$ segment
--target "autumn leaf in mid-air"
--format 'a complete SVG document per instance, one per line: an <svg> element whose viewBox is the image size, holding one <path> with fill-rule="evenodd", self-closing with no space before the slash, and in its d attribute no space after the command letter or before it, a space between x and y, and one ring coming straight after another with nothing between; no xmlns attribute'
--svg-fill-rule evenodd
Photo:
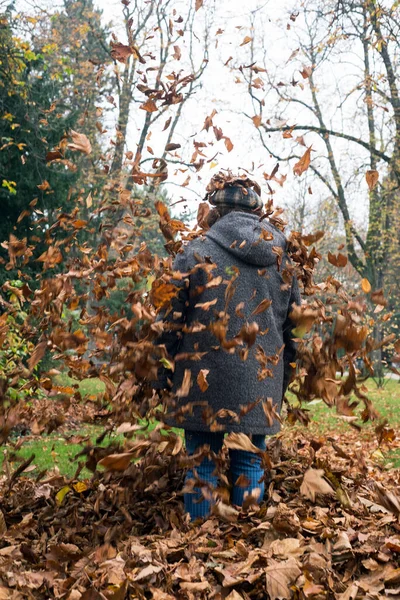
<svg viewBox="0 0 400 600"><path fill-rule="evenodd" d="M379 172L375 170L368 170L365 175L366 181L370 191L374 189L378 182L379 178Z"/></svg>
<svg viewBox="0 0 400 600"><path fill-rule="evenodd" d="M241 44L239 45L242 46L243 46L251 42L253 38L249 36L246 36L243 40Z"/></svg>
<svg viewBox="0 0 400 600"><path fill-rule="evenodd" d="M347 264L348 260L347 256L342 254L340 252L336 255L330 252L328 252L328 261L333 265L337 267L344 268Z"/></svg>
<svg viewBox="0 0 400 600"><path fill-rule="evenodd" d="M363 292L367 294L372 290L371 285L368 279L367 278L363 278L361 281L361 285Z"/></svg>
<svg viewBox="0 0 400 600"><path fill-rule="evenodd" d="M78 151L89 155L92 151L91 143L85 134L79 133L71 129L70 134L71 139L72 137L72 142L68 142L68 148L74 151Z"/></svg>
<svg viewBox="0 0 400 600"><path fill-rule="evenodd" d="M293 169L294 174L299 176L303 173L309 168L311 159L311 154L312 146L310 146L306 151L302 157L300 159L295 165Z"/></svg>
<svg viewBox="0 0 400 600"><path fill-rule="evenodd" d="M155 112L158 110L156 105L154 101L150 99L148 99L148 100L139 106L139 108L146 111L147 112Z"/></svg>

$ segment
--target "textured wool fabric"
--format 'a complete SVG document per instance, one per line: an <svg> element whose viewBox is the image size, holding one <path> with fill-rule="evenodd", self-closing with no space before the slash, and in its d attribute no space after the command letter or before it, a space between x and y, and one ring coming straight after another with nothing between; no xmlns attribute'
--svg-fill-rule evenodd
<svg viewBox="0 0 400 600"><path fill-rule="evenodd" d="M232 485L232 495L231 500L234 505L241 506L247 494L258 488L260 490L258 500L263 499L265 488L264 482L259 483L264 474L259 456L250 452L239 450L229 450L230 466L229 474ZM214 453L218 453L222 447L224 437L223 433L191 432L186 431L185 436L187 454L191 455L200 447L207 444ZM201 489L195 487L194 493L184 493L184 500L185 510L189 513L192 520L201 517L205 517L210 513L211 503L203 497ZM213 461L205 458L196 469L197 474L199 479L213 488L217 487L218 479L214 473L215 465ZM265 435L254 435L251 440L255 446L262 450L266 448ZM249 484L244 487L235 485L240 475L244 475L249 480ZM186 482L193 478L193 471L189 470L186 475Z"/></svg>
<svg viewBox="0 0 400 600"><path fill-rule="evenodd" d="M261 197L251 188L246 188L240 185L227 187L221 190L217 190L214 194L209 197L209 202L214 206L224 208L233 208L249 210L254 210L262 208L263 204Z"/></svg>
<svg viewBox="0 0 400 600"><path fill-rule="evenodd" d="M270 421L264 411L262 403L270 397L278 412L290 377L296 350L291 335L293 325L288 315L294 302L300 303L298 285L294 276L290 285L286 285L281 272L291 264L286 253L286 240L283 234L269 223L253 214L235 211L229 213L216 222L204 237L188 243L175 260L174 269L185 275L175 281L180 290L168 314L162 315L165 329L158 343L165 345L168 355L175 359L175 372L164 370L156 386L162 388L171 383L173 391L177 393L176 406L167 420L169 424L193 431L210 431L209 425L213 420L210 415L218 412L217 422L221 431L255 434L275 434L281 427L277 419ZM247 347L243 343L228 351L220 347L220 337L226 333L226 339L233 340L245 324L257 322L259 331L254 344L249 348L247 358L239 353ZM208 388L202 392L198 380L200 370L205 370ZM191 386L188 393L181 389L185 374L190 374ZM183 415L177 414L176 410L186 405L192 408ZM279 270L277 264L278 254L283 259ZM212 275L206 272L214 264ZM221 324L225 314L226 325ZM272 304L266 309L269 300Z"/></svg>

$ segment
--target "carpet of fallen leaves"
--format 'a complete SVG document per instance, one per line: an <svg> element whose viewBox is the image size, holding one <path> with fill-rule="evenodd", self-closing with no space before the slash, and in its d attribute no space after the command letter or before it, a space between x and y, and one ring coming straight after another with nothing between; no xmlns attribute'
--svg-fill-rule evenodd
<svg viewBox="0 0 400 600"><path fill-rule="evenodd" d="M342 599L400 597L400 495L400 470L388 471L372 462L369 451L355 434L314 438L290 429L269 442L268 452L273 466L266 474L266 496L260 507L249 506L240 511L219 501L215 506L213 516L204 522L190 523L184 513L181 496L184 454L170 443L155 457L145 455L122 472L97 473L85 482L53 475L39 481L12 475L3 478L0 485L0 598L67 598L73 600L139 598L161 600L207 598L237 600L251 598L279 598Z"/></svg>

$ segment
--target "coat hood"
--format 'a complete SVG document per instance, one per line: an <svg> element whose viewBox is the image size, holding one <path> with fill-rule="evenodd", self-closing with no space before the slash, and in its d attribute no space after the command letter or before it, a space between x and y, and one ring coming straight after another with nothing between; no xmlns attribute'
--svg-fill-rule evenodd
<svg viewBox="0 0 400 600"><path fill-rule="evenodd" d="M286 239L282 232L281 232L266 220L261 221L257 215L236 211L232 211L217 221L206 234L207 237L236 257L246 263L264 267L276 264L277 258L276 252L273 252L273 248L279 247L286 251Z"/></svg>

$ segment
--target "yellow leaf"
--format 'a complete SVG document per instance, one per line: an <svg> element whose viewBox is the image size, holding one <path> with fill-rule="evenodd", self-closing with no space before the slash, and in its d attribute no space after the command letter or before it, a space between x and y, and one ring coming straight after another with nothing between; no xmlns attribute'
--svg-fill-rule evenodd
<svg viewBox="0 0 400 600"><path fill-rule="evenodd" d="M72 489L68 486L64 486L64 487L60 489L58 493L56 495L56 502L58 506L61 506L65 497L71 490Z"/></svg>
<svg viewBox="0 0 400 600"><path fill-rule="evenodd" d="M83 482L78 482L72 486L77 493L81 493L87 490L88 488L88 486Z"/></svg>
<svg viewBox="0 0 400 600"><path fill-rule="evenodd" d="M90 192L86 199L86 207L89 208L92 206L93 202L91 193Z"/></svg>
<svg viewBox="0 0 400 600"><path fill-rule="evenodd" d="M363 278L361 282L361 286L363 291L367 294L368 293L371 291L371 285L368 279L364 278Z"/></svg>

